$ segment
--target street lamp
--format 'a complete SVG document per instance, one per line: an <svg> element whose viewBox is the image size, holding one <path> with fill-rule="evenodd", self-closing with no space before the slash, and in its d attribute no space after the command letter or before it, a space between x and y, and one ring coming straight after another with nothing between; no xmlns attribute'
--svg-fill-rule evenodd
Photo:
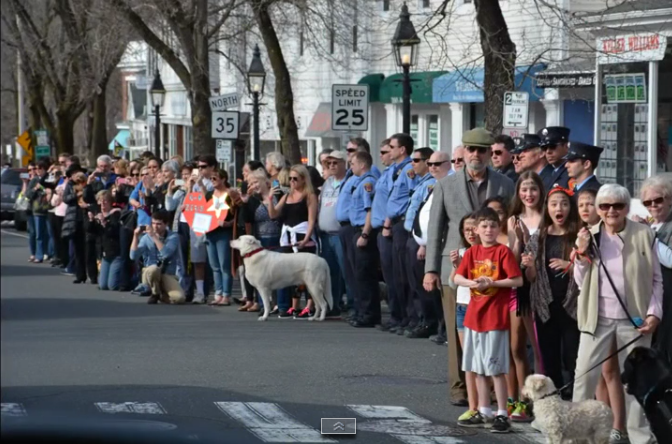
<svg viewBox="0 0 672 444"><path fill-rule="evenodd" d="M417 46L420 42L413 25L410 19L410 15L405 1L401 9L400 18L392 40L392 44L397 65L402 68L403 72L402 87L403 87L402 102L402 111L403 133L410 134L411 109L411 90L410 67L415 65L417 61Z"/></svg>
<svg viewBox="0 0 672 444"><path fill-rule="evenodd" d="M162 82L158 68L157 67L150 92L155 113L155 155L157 158L161 158L160 141L160 135L161 131L160 126L160 109L163 105L165 97L166 91Z"/></svg>
<svg viewBox="0 0 672 444"><path fill-rule="evenodd" d="M264 92L266 73L264 69L260 54L259 46L255 44L252 60L247 74L248 86L248 91L253 99L253 152L255 160L260 160L260 141L259 112L260 105L259 98Z"/></svg>

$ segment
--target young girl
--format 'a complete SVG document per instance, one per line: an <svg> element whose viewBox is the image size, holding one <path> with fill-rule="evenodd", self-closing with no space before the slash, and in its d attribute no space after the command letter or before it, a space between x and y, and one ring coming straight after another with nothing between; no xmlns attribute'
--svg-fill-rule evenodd
<svg viewBox="0 0 672 444"><path fill-rule="evenodd" d="M524 385L525 379L530 372L529 363L527 357L527 344L529 338L534 354L534 368L537 373L543 373L540 351L538 346L530 304L529 294L530 284L526 279L523 286L512 291L512 297L510 307L511 334L510 338L511 346L511 360L510 371L507 377L509 400L507 407L512 421L517 422L531 421L532 417L527 404L521 400L520 391ZM532 235L536 233L541 222L544 203L543 192L544 188L542 180L535 172L527 171L519 177L516 187L516 192L512 201L508 226L509 246L519 261L527 243Z"/></svg>
<svg viewBox="0 0 672 444"><path fill-rule="evenodd" d="M508 229L507 222L508 216L507 207L507 203L505 198L501 196L496 196L486 200L482 206L487 207L493 209L498 215L500 219L502 229L498 237L497 242L508 246Z"/></svg>
<svg viewBox="0 0 672 444"><path fill-rule="evenodd" d="M574 380L574 372L578 351L580 336L576 319L578 288L573 278L571 255L579 228L580 221L576 204L569 191L556 185L548 194L546 210L539 231L530 237L521 260L527 279L531 282L530 301L536 324L539 346L543 360L545 374L552 379L557 388L564 387L563 366L571 374L570 380ZM562 393L564 399L572 399L567 393Z"/></svg>
<svg viewBox="0 0 672 444"><path fill-rule="evenodd" d="M477 222L472 215L466 215L460 222L459 227L463 248L456 250L450 251L450 257L453 264L453 271L451 275L451 281L453 281L455 272L468 248L475 244L479 243L479 239L476 233ZM469 426L471 423L471 419L478 411L478 399L476 383L476 375L472 372L466 372L465 376L466 378L469 409L458 418L458 424L462 426ZM470 298L470 288L466 287L458 286L456 296L456 324L460 343L463 344L464 330L463 324Z"/></svg>
<svg viewBox="0 0 672 444"><path fill-rule="evenodd" d="M629 442L626 431L624 393L620 375L619 365L617 356L613 356L602 365L602 372L596 393L596 398L611 407L614 416L613 421L613 428L610 442L617 444L624 444ZM595 206L595 199L598 191L591 189L587 189L578 192L578 209L580 217L584 225L589 229L599 223L600 219ZM614 340L611 345L610 353L614 354L617 348Z"/></svg>

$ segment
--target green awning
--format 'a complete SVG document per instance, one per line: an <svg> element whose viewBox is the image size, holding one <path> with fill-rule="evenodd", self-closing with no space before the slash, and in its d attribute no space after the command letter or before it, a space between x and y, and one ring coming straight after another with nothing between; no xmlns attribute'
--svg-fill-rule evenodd
<svg viewBox="0 0 672 444"><path fill-rule="evenodd" d="M432 85L434 79L447 73L447 71L430 71L428 72L418 72L410 74L412 91L411 98L411 103L433 103L432 97L433 93ZM380 89L380 101L384 103L400 103L402 99L402 78L403 74L399 73L386 77Z"/></svg>
<svg viewBox="0 0 672 444"><path fill-rule="evenodd" d="M379 74L370 74L363 77L358 81L358 84L363 85L369 85L369 102L380 102L380 89L385 79L384 74L377 73Z"/></svg>

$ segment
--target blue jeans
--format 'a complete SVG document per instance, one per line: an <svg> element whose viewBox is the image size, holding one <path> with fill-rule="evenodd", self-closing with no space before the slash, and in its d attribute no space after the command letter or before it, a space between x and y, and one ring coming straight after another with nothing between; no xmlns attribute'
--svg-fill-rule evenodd
<svg viewBox="0 0 672 444"><path fill-rule="evenodd" d="M55 241L54 237L53 228L50 217L48 215L46 218L46 222L48 237L48 239L47 244L48 242L47 254L50 258L54 258L55 256L55 244L54 246Z"/></svg>
<svg viewBox="0 0 672 444"><path fill-rule="evenodd" d="M102 258L98 280L100 290L107 290L118 291L120 288L124 265L124 259L120 256L112 259Z"/></svg>
<svg viewBox="0 0 672 444"><path fill-rule="evenodd" d="M69 261L64 272L74 274L75 272L75 253L74 242L71 238L68 242L69 254Z"/></svg>
<svg viewBox="0 0 672 444"><path fill-rule="evenodd" d="M291 305L290 288L283 288L275 291L276 293L276 300L279 312L285 312L289 309ZM259 239L263 247L267 248L272 247L279 247L279 237L261 237ZM256 290L257 300L261 307L263 307L263 302L259 294Z"/></svg>
<svg viewBox="0 0 672 444"><path fill-rule="evenodd" d="M233 232L229 229L218 229L210 233L207 233L207 252L210 265L212 269L215 287L215 295L230 297L232 290L233 279L231 271L231 257L230 242Z"/></svg>
<svg viewBox="0 0 672 444"><path fill-rule="evenodd" d="M330 271L332 298L334 302L333 306L334 310L340 310L344 291L347 293L347 303L348 307L354 307L354 298L351 291L349 291L347 282L345 281L343 268L341 264L343 263L343 248L338 234L321 233L320 233L321 256L327 261Z"/></svg>
<svg viewBox="0 0 672 444"><path fill-rule="evenodd" d="M36 239L35 222L34 218L32 214L27 214L27 227L29 246L31 256L36 256Z"/></svg>
<svg viewBox="0 0 672 444"><path fill-rule="evenodd" d="M37 261L42 261L45 254L48 254L49 240L48 230L47 215L34 215L35 247L36 245L35 254Z"/></svg>

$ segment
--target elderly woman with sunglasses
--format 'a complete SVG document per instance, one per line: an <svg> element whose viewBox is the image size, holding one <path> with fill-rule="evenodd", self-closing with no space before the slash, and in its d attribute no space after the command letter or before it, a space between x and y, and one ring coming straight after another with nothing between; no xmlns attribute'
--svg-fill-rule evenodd
<svg viewBox="0 0 672 444"><path fill-rule="evenodd" d="M654 230L647 226L627 219L631 198L627 189L615 183L601 186L596 198L596 205L601 221L590 230L583 228L579 233L573 255L575 259L574 277L580 289L577 311L577 322L581 335L576 370L577 376L591 370L586 376L575 379L573 398L575 402L594 398L601 367L593 367L609 356L611 343L615 338L618 349L628 345L618 356L621 370L628 353L636 346L651 346L652 337L662 318L662 303L663 283ZM631 444L650 443L650 431L638 402L630 395L626 395L627 430Z"/></svg>

